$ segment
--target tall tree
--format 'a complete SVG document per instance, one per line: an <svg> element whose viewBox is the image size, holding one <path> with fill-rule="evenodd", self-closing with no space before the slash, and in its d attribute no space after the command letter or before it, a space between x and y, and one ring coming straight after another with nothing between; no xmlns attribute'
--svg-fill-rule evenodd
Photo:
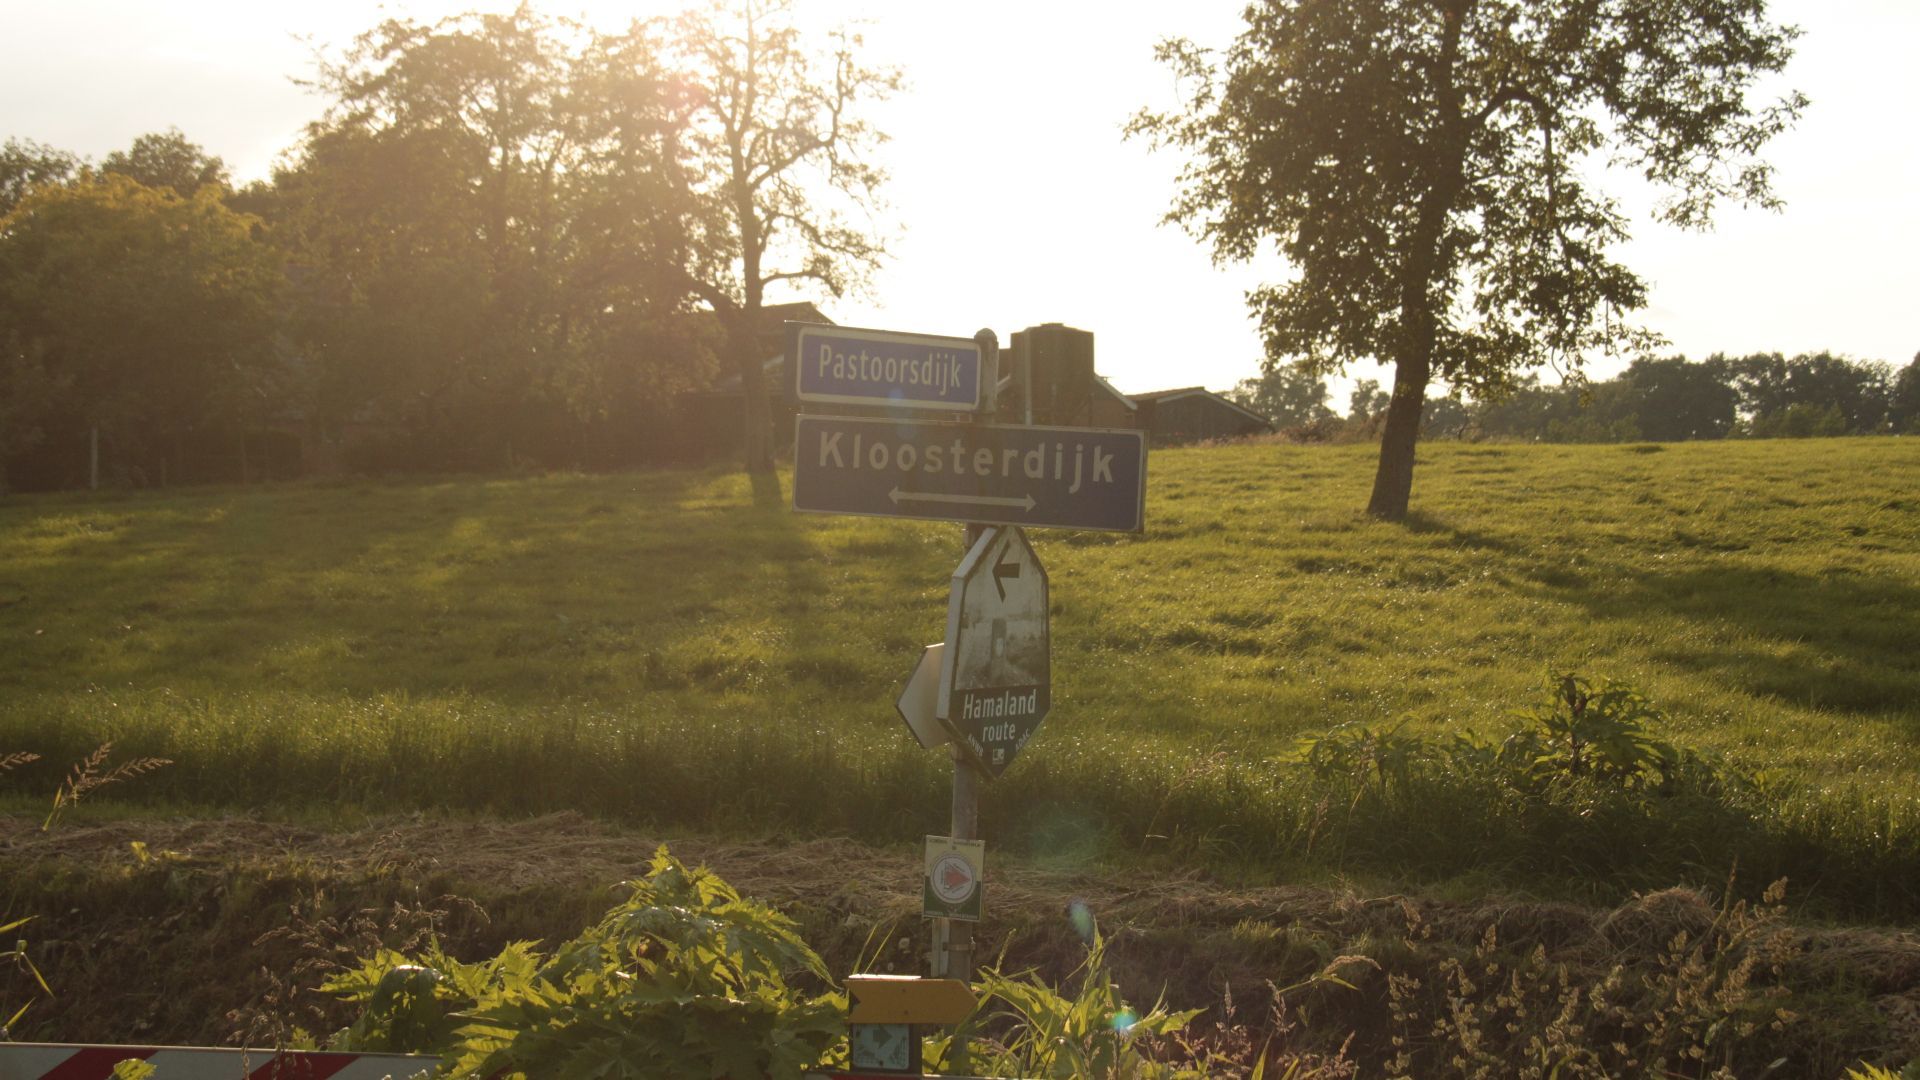
<svg viewBox="0 0 1920 1080"><path fill-rule="evenodd" d="M1628 236L1628 217L1594 181L1599 167L1614 162L1636 169L1667 192L1657 216L1681 227L1704 227L1722 198L1774 207L1770 169L1754 155L1805 106L1800 94L1757 103L1756 82L1785 66L1796 31L1768 22L1763 0L1252 0L1239 38L1220 56L1184 40L1165 41L1158 51L1190 89L1182 110L1137 114L1128 131L1192 155L1168 218L1192 228L1221 259L1246 259L1272 240L1297 276L1250 293L1272 363L1294 358L1314 370L1335 373L1362 356L1393 362L1396 376L1368 511L1391 520L1406 515L1425 391L1436 376L1479 398L1509 390L1520 372L1551 363L1574 368L1589 353L1647 344L1622 316L1646 301L1642 279L1608 254Z"/></svg>
<svg viewBox="0 0 1920 1080"><path fill-rule="evenodd" d="M568 165L571 125L555 114L566 88L567 27L521 8L502 15L458 15L430 23L391 18L358 37L336 62L321 66L313 85L334 100L325 116L310 127L296 172L286 176L297 259L309 268L303 342L319 363L312 404L324 427L354 416L405 431L419 464L472 466L478 453L498 466L512 441L505 414L532 396L532 369L556 328L552 266L562 237L553 189Z"/></svg>
<svg viewBox="0 0 1920 1080"><path fill-rule="evenodd" d="M35 417L13 417L11 423L76 437L89 432L107 439L127 472L157 479L168 447L189 431L235 426L277 358L273 346L281 272L276 255L254 237L255 221L229 211L214 188L204 188L189 200L120 176L101 176L35 191L0 222L0 337L10 378L34 390L42 407Z"/></svg>
<svg viewBox="0 0 1920 1080"><path fill-rule="evenodd" d="M81 162L75 155L31 140L9 138L0 148L0 217L4 217L33 189L45 184L66 182L79 171Z"/></svg>
<svg viewBox="0 0 1920 1080"><path fill-rule="evenodd" d="M1844 418L1845 432L1853 434L1874 434L1883 430L1886 418L1888 389L1893 377L1892 369L1883 362L1851 360L1823 351L1818 353L1798 355L1788 362L1786 388L1790 401L1836 411Z"/></svg>
<svg viewBox="0 0 1920 1080"><path fill-rule="evenodd" d="M44 341L23 341L18 330L6 324L10 321L4 311L0 311L0 377L0 495L10 490L9 475L11 463L17 457L39 448L47 439L50 419L72 385L71 373L57 370L48 365Z"/></svg>
<svg viewBox="0 0 1920 1080"><path fill-rule="evenodd" d="M128 150L109 153L101 162L100 172L127 176L148 187L169 189L183 198L190 198L202 187L214 185L224 188L230 179L225 164L219 157L206 154L203 147L189 140L176 128L165 132L144 134L136 138Z"/></svg>
<svg viewBox="0 0 1920 1080"><path fill-rule="evenodd" d="M1390 395L1382 391L1378 381L1373 379L1361 379L1356 381L1349 395L1349 406L1348 419L1357 422L1368 421L1388 411L1391 400Z"/></svg>
<svg viewBox="0 0 1920 1080"><path fill-rule="evenodd" d="M1823 351L1786 358L1778 353L1755 354L1724 362L1751 434L1870 434L1884 430L1894 374L1885 363L1851 361Z"/></svg>
<svg viewBox="0 0 1920 1080"><path fill-rule="evenodd" d="M1920 353L1916 353L1912 360L1894 375L1888 393L1889 402L1888 411L1889 430L1893 433L1911 435L1920 434Z"/></svg>
<svg viewBox="0 0 1920 1080"><path fill-rule="evenodd" d="M1677 441L1726 438L1736 421L1738 399L1728 364L1717 356L1696 364L1678 356L1669 358L1644 357L1634 360L1619 379L1628 389L1628 407L1634 417L1641 437L1656 441Z"/></svg>
<svg viewBox="0 0 1920 1080"><path fill-rule="evenodd" d="M665 27L636 28L645 34L666 30L671 62L692 90L692 110L682 144L687 157L683 171L703 242L690 248L683 268L686 287L713 309L725 329L727 354L740 376L744 400L744 456L749 472L773 470L768 392L763 370L761 312L769 287L809 284L836 296L861 283L885 255L884 237L873 222L878 188L886 176L872 155L887 138L864 115L868 105L899 90L902 76L896 68L868 66L861 57L862 38L844 29L830 34L823 49L814 49L795 25L787 0L729 0L689 12Z"/></svg>
<svg viewBox="0 0 1920 1080"><path fill-rule="evenodd" d="M1328 389L1325 378L1285 365L1275 365L1267 368L1260 376L1243 380L1226 395L1229 399L1264 416L1278 429L1300 427L1335 415L1327 405Z"/></svg>
<svg viewBox="0 0 1920 1080"><path fill-rule="evenodd" d="M522 6L505 14L462 14L430 23L391 19L362 35L313 81L335 101L324 119L310 128L297 165L276 184L304 273L304 341L317 361L313 413L325 429L353 417L405 432L409 456L443 466L493 465L526 452L528 442L575 442L585 423L606 418L611 398L663 397L683 387L695 350L674 347L674 318L694 304L683 278L696 228L679 142L692 106L683 80L662 67L661 44L646 32L602 35Z"/></svg>

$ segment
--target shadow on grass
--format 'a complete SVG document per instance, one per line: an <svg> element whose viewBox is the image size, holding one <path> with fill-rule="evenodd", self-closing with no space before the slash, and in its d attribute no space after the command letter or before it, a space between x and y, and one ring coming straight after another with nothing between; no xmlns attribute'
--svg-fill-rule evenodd
<svg viewBox="0 0 1920 1080"><path fill-rule="evenodd" d="M749 472L754 508L763 512L788 510L777 472Z"/></svg>
<svg viewBox="0 0 1920 1080"><path fill-rule="evenodd" d="M1645 570L1601 587L1564 585L1558 578L1540 577L1535 587L1542 596L1584 607L1594 618L1630 622L1673 616L1707 627L1731 626L1750 635L1746 642L1677 637L1662 653L1671 663L1694 670L1712 672L1735 688L1811 707L1858 713L1895 713L1912 710L1920 698L1920 644L1914 613L1920 610L1920 590L1905 581L1877 575L1812 575L1754 566L1717 566L1668 572Z"/></svg>
<svg viewBox="0 0 1920 1080"><path fill-rule="evenodd" d="M133 501L114 508L110 535L19 567L17 592L29 599L0 608L0 618L47 631L13 660L8 676L19 685L43 684L80 661L96 660L101 680L138 686L173 685L183 677L371 693L469 690L510 700L588 691L614 671L676 652L723 669L729 660L701 642L729 597L752 596L769 584L799 598L823 593L808 532L785 506L778 475L753 476L750 490L734 475L708 469L524 481L432 481L234 492L210 491ZM96 624L110 624L131 643L100 656ZM60 600L85 595L83 609Z"/></svg>
<svg viewBox="0 0 1920 1080"><path fill-rule="evenodd" d="M1484 531L1462 528L1432 514L1420 511L1412 511L1398 524L1408 533L1419 536L1439 536L1451 542L1452 546L1474 551L1509 556L1524 555L1529 548L1516 538L1496 535Z"/></svg>

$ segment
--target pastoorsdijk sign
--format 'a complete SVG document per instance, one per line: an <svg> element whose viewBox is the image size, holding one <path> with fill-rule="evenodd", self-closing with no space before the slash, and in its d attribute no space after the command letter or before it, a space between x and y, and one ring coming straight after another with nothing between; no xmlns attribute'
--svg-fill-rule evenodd
<svg viewBox="0 0 1920 1080"><path fill-rule="evenodd" d="M791 369L790 389L800 402L912 407L918 409L972 412L981 407L982 347L972 339L801 323L787 323L787 355Z"/></svg>
<svg viewBox="0 0 1920 1080"><path fill-rule="evenodd" d="M1143 529L1147 433L1137 430L962 424L816 416L797 416L793 503L798 511L1130 532Z"/></svg>

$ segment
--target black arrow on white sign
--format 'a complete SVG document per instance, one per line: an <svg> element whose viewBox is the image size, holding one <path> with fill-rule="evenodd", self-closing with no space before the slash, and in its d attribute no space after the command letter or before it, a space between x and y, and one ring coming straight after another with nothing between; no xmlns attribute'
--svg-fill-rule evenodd
<svg viewBox="0 0 1920 1080"><path fill-rule="evenodd" d="M1010 542L1002 547L1001 561L997 561L992 570L995 587L1002 602L1006 599L1006 591L1004 583L1005 578L1019 578L1021 571L1019 561L1004 561L1012 545Z"/></svg>

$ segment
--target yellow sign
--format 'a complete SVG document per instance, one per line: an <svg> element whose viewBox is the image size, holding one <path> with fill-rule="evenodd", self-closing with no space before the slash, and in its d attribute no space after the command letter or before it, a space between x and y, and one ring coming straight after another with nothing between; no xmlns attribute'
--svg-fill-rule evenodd
<svg viewBox="0 0 1920 1080"><path fill-rule="evenodd" d="M850 1007L847 1019L849 1024L908 1024L955 1025L965 1019L975 1008L975 996L967 983L957 980L884 975L852 975L847 979Z"/></svg>

